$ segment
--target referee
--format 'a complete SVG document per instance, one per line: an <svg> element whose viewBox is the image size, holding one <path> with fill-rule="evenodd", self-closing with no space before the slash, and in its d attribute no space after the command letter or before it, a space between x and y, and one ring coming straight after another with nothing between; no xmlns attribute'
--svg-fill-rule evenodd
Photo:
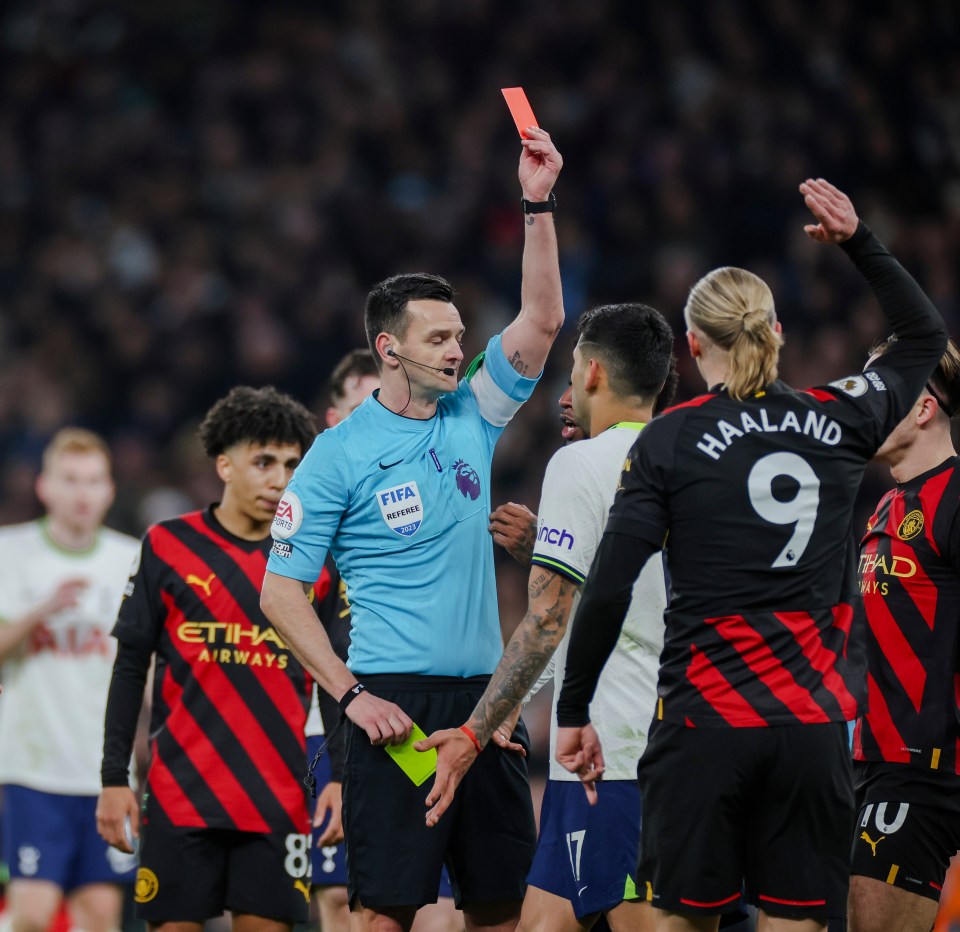
<svg viewBox="0 0 960 932"><path fill-rule="evenodd" d="M365 317L368 339L381 374L381 388L345 421L321 435L293 479L274 521L275 542L261 596L264 610L323 688L340 701L348 719L343 804L350 898L357 928L409 929L418 907L436 900L441 867L447 864L455 899L470 927L509 931L516 927L536 837L525 762L491 747L463 785L457 814L438 829L427 829L423 816L427 787L408 778L382 747L404 742L416 722L425 732L462 723L478 700L502 652L491 541L487 530L493 450L508 422L531 394L564 318L551 190L563 163L547 132L531 127L519 164L525 231L520 314L459 377L464 330L449 282L424 272L394 276L377 285L368 296ZM337 659L307 602L303 587L330 550L347 585L353 623L348 665Z"/></svg>

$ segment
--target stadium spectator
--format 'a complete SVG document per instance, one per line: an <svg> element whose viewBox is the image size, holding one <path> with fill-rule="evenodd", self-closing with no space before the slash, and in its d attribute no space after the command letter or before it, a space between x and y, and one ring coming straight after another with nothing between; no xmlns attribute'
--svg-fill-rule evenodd
<svg viewBox="0 0 960 932"><path fill-rule="evenodd" d="M868 683L868 711L859 719L854 734L854 773L859 811L854 830L849 908L850 932L927 932L933 925L948 864L960 847L960 725L956 687L960 673L960 525L960 464L951 435L951 419L960 409L960 353L952 341L915 403L877 452L876 459L889 466L897 485L878 504L861 543L859 571L864 610ZM887 342L874 351L882 357L892 346Z"/></svg>
<svg viewBox="0 0 960 932"><path fill-rule="evenodd" d="M427 791L406 778L380 746L403 743L416 722L430 730L460 722L476 702L502 651L491 544L486 531L490 505L490 468L494 447L508 422L532 392L564 317L551 193L563 161L547 132L528 126L518 169L525 223L520 313L457 380L464 329L447 281L421 273L396 276L378 284L368 296L365 318L369 344L381 370L381 390L338 427L322 434L283 498L294 516L290 524L274 521L275 544L262 594L263 607L323 687L339 701L349 721L344 802L351 901L362 927L409 929L418 906L435 899L441 865L446 861L458 906L462 905L468 927L515 928L533 847L534 823L525 766L510 755L489 753L462 791L457 818L432 831L418 812ZM349 668L331 651L329 642L310 617L301 584L331 549L349 589L353 616Z"/></svg>
<svg viewBox="0 0 960 932"><path fill-rule="evenodd" d="M66 893L71 925L89 932L111 932L120 925L123 883L133 883L135 859L109 848L96 834L95 810L99 788L98 750L115 648L108 637L137 549L136 540L102 526L114 497L109 448L99 436L81 428L59 430L45 450L35 490L47 513L42 520L0 529L0 655L7 689L0 703L0 781L3 785L2 850L11 875L3 926L16 932L45 932L50 926Z"/></svg>
<svg viewBox="0 0 960 932"><path fill-rule="evenodd" d="M604 774L603 753L587 711L600 673L619 635L635 578L652 554L666 546L671 586L655 708L637 708L639 722L655 719L637 772L645 811L637 883L657 909L662 930L716 930L719 916L740 900L743 885L766 929L820 929L846 907L854 802L846 722L856 715L861 691L854 651L847 652L855 593L851 526L855 494L866 464L912 405L947 345L942 320L926 295L862 222L847 197L820 178L799 186L816 222L803 228L816 242L840 244L873 290L898 340L862 373L803 393L776 380L781 328L767 284L742 268L718 268L694 285L686 306L687 342L709 391L649 424L632 451L572 629L562 693L557 705L557 758L588 785Z"/></svg>
<svg viewBox="0 0 960 932"><path fill-rule="evenodd" d="M305 765L304 729L309 701L310 679L259 610L259 590L270 544L269 528L284 488L314 436L313 418L303 406L273 388L236 388L212 407L200 427L200 440L223 485L222 500L204 510L156 524L147 531L113 633L119 645L107 702L97 826L105 841L126 852L141 835L136 886L137 913L154 929L200 930L204 921L230 909L235 932L281 932L306 919L309 900L310 834L302 779ZM134 728L150 663L155 658L151 758L141 808L127 780ZM329 574L319 571L312 592L321 599L330 587Z"/></svg>

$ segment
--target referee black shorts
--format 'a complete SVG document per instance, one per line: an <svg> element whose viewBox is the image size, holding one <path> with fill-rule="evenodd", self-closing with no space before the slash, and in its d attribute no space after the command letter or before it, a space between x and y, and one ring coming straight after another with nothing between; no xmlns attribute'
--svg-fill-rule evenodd
<svg viewBox="0 0 960 932"><path fill-rule="evenodd" d="M692 728L656 720L638 768L643 817L637 887L645 890L655 907L680 913L717 914L736 908L745 889L746 899L771 916L795 919L844 915L849 879L849 840L854 818L854 798L845 722L756 728Z"/></svg>
<svg viewBox="0 0 960 932"><path fill-rule="evenodd" d="M343 787L343 811L350 899L371 908L416 905L435 902L442 865L446 863L457 907L492 901L522 899L537 840L525 758L489 743L460 784L454 801L436 826L427 828L425 800L434 778L416 787L382 747L371 745L364 731L349 721ZM489 681L489 676L463 678L383 674L361 677L370 693L399 705L426 734L466 722ZM522 720L513 735L529 752L529 741Z"/></svg>

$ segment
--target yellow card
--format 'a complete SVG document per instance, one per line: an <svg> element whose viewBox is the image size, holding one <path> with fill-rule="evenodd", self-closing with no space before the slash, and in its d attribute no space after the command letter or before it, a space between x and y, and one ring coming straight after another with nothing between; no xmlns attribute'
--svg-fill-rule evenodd
<svg viewBox="0 0 960 932"><path fill-rule="evenodd" d="M437 761L437 752L435 748L421 753L413 748L413 743L427 737L420 727L414 724L411 734L406 741L398 745L386 745L385 750L416 786L420 786L436 771Z"/></svg>

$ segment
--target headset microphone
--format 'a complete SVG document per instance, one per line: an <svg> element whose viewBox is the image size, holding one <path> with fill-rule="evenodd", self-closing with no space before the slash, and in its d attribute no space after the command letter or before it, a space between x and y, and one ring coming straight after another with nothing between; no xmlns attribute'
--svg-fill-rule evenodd
<svg viewBox="0 0 960 932"><path fill-rule="evenodd" d="M446 376L451 377L455 375L455 370L450 367L435 367L398 354L391 348L386 350L386 355L420 366L420 367L440 372Z"/></svg>

